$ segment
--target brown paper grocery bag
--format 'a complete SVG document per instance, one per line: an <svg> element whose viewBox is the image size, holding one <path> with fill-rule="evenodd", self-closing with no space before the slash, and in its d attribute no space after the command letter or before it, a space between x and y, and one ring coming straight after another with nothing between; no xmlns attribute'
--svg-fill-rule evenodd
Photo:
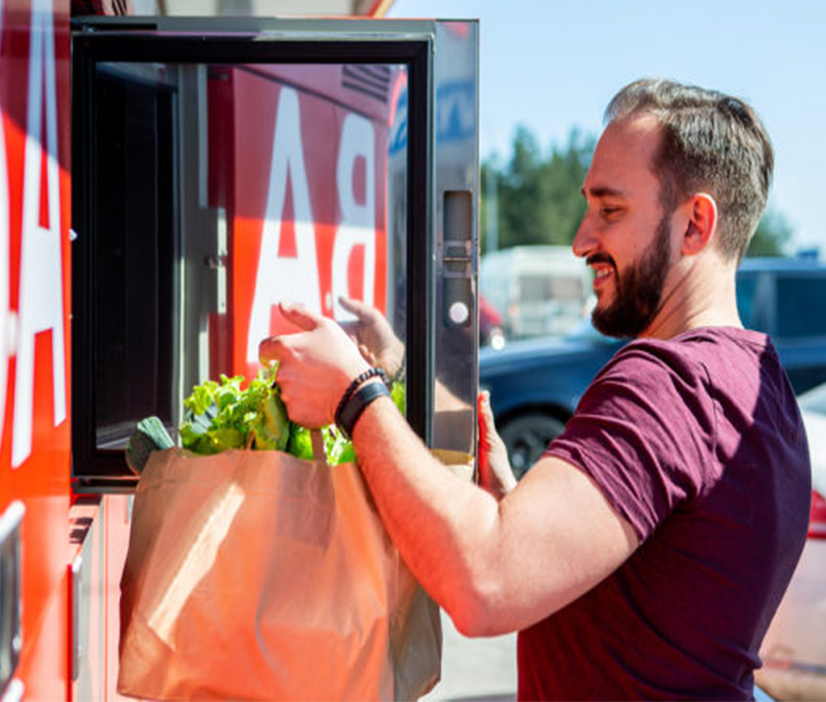
<svg viewBox="0 0 826 702"><path fill-rule="evenodd" d="M119 693L147 699L328 700L417 699L440 680L441 632L438 609L413 578L386 533L355 463L333 467L271 451L229 451L211 456L196 456L175 448L153 453L143 472L135 496L129 549L122 579ZM469 463L466 454L446 457L450 462Z"/></svg>

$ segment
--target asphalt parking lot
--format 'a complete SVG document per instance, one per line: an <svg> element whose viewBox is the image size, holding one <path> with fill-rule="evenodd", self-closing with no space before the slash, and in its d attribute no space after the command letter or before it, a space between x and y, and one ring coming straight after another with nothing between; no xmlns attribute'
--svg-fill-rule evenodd
<svg viewBox="0 0 826 702"><path fill-rule="evenodd" d="M469 702L475 700L482 702L510 702L516 699L516 634L484 639L470 639L463 636L455 629L449 617L442 612L443 648L442 679L432 691L421 699L430 702Z"/></svg>

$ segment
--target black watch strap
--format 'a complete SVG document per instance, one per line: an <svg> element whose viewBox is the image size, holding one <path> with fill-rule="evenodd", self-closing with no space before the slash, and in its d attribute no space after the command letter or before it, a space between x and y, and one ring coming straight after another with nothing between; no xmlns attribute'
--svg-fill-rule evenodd
<svg viewBox="0 0 826 702"><path fill-rule="evenodd" d="M356 423L367 406L372 402L380 397L390 395L388 388L383 382L373 382L361 386L343 403L336 415L336 423L341 431L350 439Z"/></svg>
<svg viewBox="0 0 826 702"><path fill-rule="evenodd" d="M343 394L339 402L335 411L334 418L337 424L339 424L339 417L344 406L349 400L358 387L362 385L367 380L374 377L380 377L385 384L389 386L389 382L386 374L384 370L378 367L373 367L362 373L352 381Z"/></svg>

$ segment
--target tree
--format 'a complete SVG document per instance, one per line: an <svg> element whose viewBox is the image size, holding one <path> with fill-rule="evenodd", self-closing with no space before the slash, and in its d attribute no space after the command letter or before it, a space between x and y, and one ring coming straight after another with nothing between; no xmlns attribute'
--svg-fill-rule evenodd
<svg viewBox="0 0 826 702"><path fill-rule="evenodd" d="M575 128L569 136L568 144L562 148L554 146L545 159L534 136L527 128L520 126L515 133L510 160L503 169L496 157L486 160L483 166L483 179L497 178L498 244L500 248L532 244L551 244L570 245L585 211L585 203L580 192L595 143L593 137L583 137ZM483 185L482 231L486 231L488 211L486 198L490 190L486 181Z"/></svg>
<svg viewBox="0 0 826 702"><path fill-rule="evenodd" d="M772 209L767 209L762 217L746 252L746 256L784 256L784 251L792 237L793 231L791 226L782 214Z"/></svg>

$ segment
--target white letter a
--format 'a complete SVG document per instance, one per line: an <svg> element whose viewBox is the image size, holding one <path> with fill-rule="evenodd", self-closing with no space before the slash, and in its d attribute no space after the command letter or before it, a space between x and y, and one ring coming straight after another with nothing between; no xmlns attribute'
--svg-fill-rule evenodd
<svg viewBox="0 0 826 702"><path fill-rule="evenodd" d="M301 303L314 312L321 313L321 305L314 228L304 161L298 96L295 90L284 87L280 91L276 118L267 202L248 337L247 363L258 363L258 347L261 340L269 335L271 308L280 301ZM278 253L284 214L288 177L292 187L296 258L279 258Z"/></svg>
<svg viewBox="0 0 826 702"><path fill-rule="evenodd" d="M35 334L49 330L52 334L52 355L54 427L66 420L65 343L63 317L63 273L61 255L61 235L56 96L53 19L51 0L32 0L31 35L29 65L27 130L24 167L24 188L20 264L20 284L12 448L12 466L17 467L30 455L33 424L35 366L34 362ZM44 157L46 166L47 227L41 226L41 177ZM44 95L46 124L42 125Z"/></svg>

